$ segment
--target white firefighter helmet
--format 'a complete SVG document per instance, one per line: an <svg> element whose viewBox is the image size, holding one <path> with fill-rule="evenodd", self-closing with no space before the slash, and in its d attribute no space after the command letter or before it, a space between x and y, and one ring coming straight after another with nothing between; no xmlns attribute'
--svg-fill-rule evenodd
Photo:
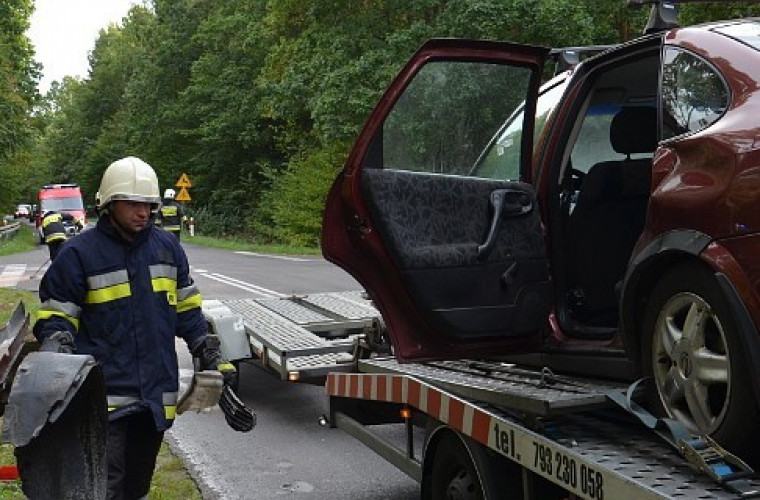
<svg viewBox="0 0 760 500"><path fill-rule="evenodd" d="M164 192L164 199L174 199L176 192L175 190L171 188L167 188Z"/></svg>
<svg viewBox="0 0 760 500"><path fill-rule="evenodd" d="M97 195L96 204L99 210L105 209L110 202L118 200L125 200L149 203L155 205L154 209L160 205L161 201L157 177L152 167L141 159L131 156L113 162L104 172Z"/></svg>

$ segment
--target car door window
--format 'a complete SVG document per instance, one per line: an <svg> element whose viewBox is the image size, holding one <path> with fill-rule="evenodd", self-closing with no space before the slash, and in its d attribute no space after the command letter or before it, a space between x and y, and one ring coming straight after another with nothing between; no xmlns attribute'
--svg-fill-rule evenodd
<svg viewBox="0 0 760 500"><path fill-rule="evenodd" d="M727 108L729 97L728 89L722 77L710 64L693 54L676 48L666 48L664 57L662 78L663 138L666 139L683 134L696 132L707 127L719 119Z"/></svg>
<svg viewBox="0 0 760 500"><path fill-rule="evenodd" d="M493 138L486 149L478 160L473 171L473 175L489 178L515 180L520 180L519 148L521 143L524 118L524 106L521 105L505 122L502 127ZM556 81L547 83L547 88L542 89L537 102L534 130L534 138L539 137L543 130L551 113L558 104L567 84L567 78L563 77Z"/></svg>
<svg viewBox="0 0 760 500"><path fill-rule="evenodd" d="M490 64L475 64L457 61L427 63L415 76L388 116L383 127L383 164L385 169L459 175L479 175L472 170L474 164L511 112L520 106L525 97L532 71L527 68ZM520 169L522 116L515 124L516 135L504 136L501 147L502 166L498 170L508 177L515 177Z"/></svg>

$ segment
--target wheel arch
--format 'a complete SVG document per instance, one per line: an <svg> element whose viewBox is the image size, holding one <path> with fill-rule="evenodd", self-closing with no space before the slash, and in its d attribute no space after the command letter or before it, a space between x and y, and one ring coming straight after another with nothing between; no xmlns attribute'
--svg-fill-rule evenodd
<svg viewBox="0 0 760 500"><path fill-rule="evenodd" d="M648 244L631 259L622 287L620 319L622 340L629 358L633 360L636 366L637 373L642 374L641 330L643 321L643 313L650 293L660 276L679 263L692 262L698 265L706 265L700 258L700 253L709 245L711 238L703 233L691 230L677 230L662 234Z"/></svg>
<svg viewBox="0 0 760 500"><path fill-rule="evenodd" d="M726 268L739 269L738 265L733 259L727 267L724 262L730 258L730 254L717 244L706 234L691 230L678 230L666 233L655 239L634 257L628 267L622 290L621 303L621 330L624 344L630 358L634 360L639 375L643 375L642 368L641 330L648 298L659 277L676 265L687 262L710 270L714 275L725 297L730 305L732 314L737 324L744 353L760 353L760 335L741 295L727 273L722 271ZM760 402L760 356L747 355L746 360L751 374L753 391L756 401ZM718 265L718 256L724 264Z"/></svg>
<svg viewBox="0 0 760 500"><path fill-rule="evenodd" d="M432 477L433 458L437 452L444 437L451 436L462 444L473 464L484 493L485 500L493 500L510 498L516 500L522 497L522 483L520 466L497 454L491 450L443 423L438 421L430 421L427 426L423 457L421 491L421 500L432 500L430 484ZM517 494L512 497L505 497L507 487ZM514 481L513 486L509 481Z"/></svg>

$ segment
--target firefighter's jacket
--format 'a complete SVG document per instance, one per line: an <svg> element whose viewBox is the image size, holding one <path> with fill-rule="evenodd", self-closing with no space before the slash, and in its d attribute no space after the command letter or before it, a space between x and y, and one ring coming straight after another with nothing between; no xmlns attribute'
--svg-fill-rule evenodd
<svg viewBox="0 0 760 500"><path fill-rule="evenodd" d="M63 220L73 221L73 217L69 214L63 214L55 212L47 212L43 217L41 225L45 244L49 244L58 241L65 241L67 238L66 229L63 223Z"/></svg>
<svg viewBox="0 0 760 500"><path fill-rule="evenodd" d="M173 200L166 200L160 209L157 224L159 225L165 230L173 232L179 232L181 229L181 225L183 214L181 206Z"/></svg>
<svg viewBox="0 0 760 500"><path fill-rule="evenodd" d="M151 224L130 242L123 239L112 224L108 215L103 215L94 229L82 233L65 245L44 276L39 289L41 303L33 333L41 341L55 331L66 330L74 335L77 354L91 354L103 367L111 419L143 407L149 407L154 416L158 430L164 430L171 426L175 415L179 387L175 335L184 339L192 351L205 339L207 328L201 310L201 296L190 276L186 255L175 237Z"/></svg>

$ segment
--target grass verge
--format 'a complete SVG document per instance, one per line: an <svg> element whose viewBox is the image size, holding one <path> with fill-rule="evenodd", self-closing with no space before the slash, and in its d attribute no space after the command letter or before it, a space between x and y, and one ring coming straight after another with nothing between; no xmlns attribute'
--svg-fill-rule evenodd
<svg viewBox="0 0 760 500"><path fill-rule="evenodd" d="M22 223L21 227L16 231L15 235L6 238L0 239L0 256L4 256L19 253L25 252L33 248L37 244L36 240L36 236L33 229Z"/></svg>
<svg viewBox="0 0 760 500"><path fill-rule="evenodd" d="M247 251L259 253L298 255L317 255L321 254L321 249L312 247L296 247L284 245L259 244L237 239L220 238L198 235L191 237L186 233L182 233L182 242L186 242L199 245L236 251Z"/></svg>

